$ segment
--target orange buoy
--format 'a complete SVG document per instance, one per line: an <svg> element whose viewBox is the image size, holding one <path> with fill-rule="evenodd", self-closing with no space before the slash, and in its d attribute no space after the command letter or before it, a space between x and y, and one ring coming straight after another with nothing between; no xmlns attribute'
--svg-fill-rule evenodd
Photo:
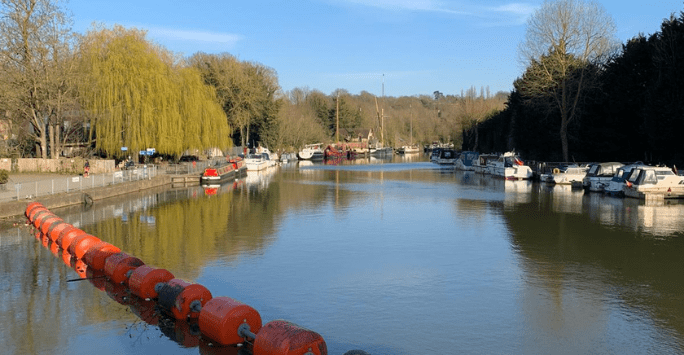
<svg viewBox="0 0 684 355"><path fill-rule="evenodd" d="M83 259L90 269L101 271L104 270L105 262L108 257L121 251L120 248L106 242L102 241L90 247L83 256Z"/></svg>
<svg viewBox="0 0 684 355"><path fill-rule="evenodd" d="M89 234L86 234L75 237L68 247L67 250L78 259L82 259L84 254L88 249L101 241L100 239L96 237Z"/></svg>
<svg viewBox="0 0 684 355"><path fill-rule="evenodd" d="M142 265L133 270L128 280L128 284L129 288L133 294L143 299L152 299L157 298L157 292L154 287L159 283L164 283L174 278L174 275L166 269L158 269L146 265Z"/></svg>
<svg viewBox="0 0 684 355"><path fill-rule="evenodd" d="M40 211L34 215L34 219L32 220L32 224L35 228L39 229L43 219L49 217L55 216L51 211L47 210L42 210Z"/></svg>
<svg viewBox="0 0 684 355"><path fill-rule="evenodd" d="M67 250L63 250L62 253L62 259L65 264L66 265L70 267L71 267L72 263L72 256Z"/></svg>
<svg viewBox="0 0 684 355"><path fill-rule="evenodd" d="M87 276L87 266L82 260L78 259L72 259L73 263L72 264L72 268L76 271L80 278L86 278Z"/></svg>
<svg viewBox="0 0 684 355"><path fill-rule="evenodd" d="M158 303L160 307L172 315L175 319L184 320L188 318L195 318L199 317L200 311L209 300L212 299L212 293L205 287L198 284L192 284L183 280L174 278L165 283L157 290L158 294Z"/></svg>
<svg viewBox="0 0 684 355"><path fill-rule="evenodd" d="M48 231L51 226L56 222L63 222L62 218L54 215L53 216L45 218L42 222L39 228L44 235L48 236Z"/></svg>
<svg viewBox="0 0 684 355"><path fill-rule="evenodd" d="M41 233L40 232L41 237L40 239L43 247L47 248L49 243L49 238Z"/></svg>
<svg viewBox="0 0 684 355"><path fill-rule="evenodd" d="M62 223L55 222L49 229L48 232L48 236L53 242L57 242L59 235L62 231L68 227L74 227L68 223L62 221Z"/></svg>
<svg viewBox="0 0 684 355"><path fill-rule="evenodd" d="M261 329L262 320L259 313L253 308L229 297L214 297L206 303L200 312L198 323L203 335L223 345L231 345L244 342L244 338L237 332L241 325L247 324L251 332L256 333Z"/></svg>
<svg viewBox="0 0 684 355"><path fill-rule="evenodd" d="M59 257L59 245L55 242L51 242L50 245L50 249L51 253L57 257Z"/></svg>
<svg viewBox="0 0 684 355"><path fill-rule="evenodd" d="M120 251L119 253L113 254L106 259L104 270L106 276L115 284L121 284L127 281L129 276L128 272L140 266L144 265L143 261L135 257Z"/></svg>
<svg viewBox="0 0 684 355"><path fill-rule="evenodd" d="M265 324L257 334L254 342L253 355L270 355L274 354L283 355L289 355L309 353L317 355L327 355L327 346L321 335L313 331L301 327L288 321L282 320L276 320Z"/></svg>
<svg viewBox="0 0 684 355"><path fill-rule="evenodd" d="M45 208L45 206L38 202L32 202L28 204L26 209L24 215L28 218L32 210L36 208Z"/></svg>
<svg viewBox="0 0 684 355"><path fill-rule="evenodd" d="M79 236L87 234L87 233L75 227L68 227L61 231L57 241L60 246L63 250L67 250L74 239Z"/></svg>
<svg viewBox="0 0 684 355"><path fill-rule="evenodd" d="M43 206L39 206L31 209L28 213L28 218L29 222L33 223L33 219L34 220L37 213L43 211L47 211L49 210L45 207Z"/></svg>

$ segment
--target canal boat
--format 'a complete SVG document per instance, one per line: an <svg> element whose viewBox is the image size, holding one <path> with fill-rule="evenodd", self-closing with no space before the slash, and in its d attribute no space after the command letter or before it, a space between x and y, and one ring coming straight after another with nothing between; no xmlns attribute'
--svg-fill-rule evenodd
<svg viewBox="0 0 684 355"><path fill-rule="evenodd" d="M524 162L517 156L515 152L507 152L502 154L495 160L489 160L487 167L487 173L507 180L527 180L532 178L533 173L530 167L524 164Z"/></svg>
<svg viewBox="0 0 684 355"><path fill-rule="evenodd" d="M296 154L300 160L324 160L324 152L322 148L322 143L317 143L313 144L304 145L306 146Z"/></svg>
<svg viewBox="0 0 684 355"><path fill-rule="evenodd" d="M615 174L619 168L623 166L624 164L617 162L606 162L602 163L596 163L590 164L586 175L582 181L582 185L585 192L603 192L605 187Z"/></svg>
<svg viewBox="0 0 684 355"><path fill-rule="evenodd" d="M327 160L334 160L343 158L347 156L347 152L343 149L339 149L335 146L333 145L329 145L325 148L324 152L326 161Z"/></svg>
<svg viewBox="0 0 684 355"><path fill-rule="evenodd" d="M642 167L647 167L641 162L626 165L619 168L613 176L611 180L604 187L604 193L611 196L620 197L624 197L624 187L626 186L626 182L632 172L636 172L635 168Z"/></svg>
<svg viewBox="0 0 684 355"><path fill-rule="evenodd" d="M629 197L641 199L648 199L650 198L663 199L684 198L684 176L676 175L672 169L667 167L661 166L656 167L652 166L643 166L634 169L627 180L624 190L625 197Z"/></svg>
<svg viewBox="0 0 684 355"><path fill-rule="evenodd" d="M212 184L219 183L243 174L247 168L244 161L240 158L234 158L222 164L208 167L206 168L201 176L200 180L202 184Z"/></svg>
<svg viewBox="0 0 684 355"><path fill-rule="evenodd" d="M581 185L583 179L586 175L589 166L580 166L576 165L560 166L553 169L551 173L541 174L540 177L540 181L550 184L567 185L573 185L577 184Z"/></svg>
<svg viewBox="0 0 684 355"><path fill-rule="evenodd" d="M479 153L472 151L465 151L460 154L458 159L454 163L456 170L469 171L474 171L477 162L479 157Z"/></svg>

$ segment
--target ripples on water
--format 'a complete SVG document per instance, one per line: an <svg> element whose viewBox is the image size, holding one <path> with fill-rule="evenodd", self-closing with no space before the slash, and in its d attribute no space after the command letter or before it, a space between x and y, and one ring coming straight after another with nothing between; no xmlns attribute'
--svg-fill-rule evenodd
<svg viewBox="0 0 684 355"><path fill-rule="evenodd" d="M684 329L682 239L684 209L680 204L648 206L642 202L589 195L560 186L552 188L529 182L510 182L444 169L426 162L307 167L285 166L271 173L252 174L243 180L221 187L215 195L208 195L200 188L160 191L103 202L88 211L73 209L54 211L70 222L153 265L169 269L175 276L202 283L216 296L231 296L259 310L265 322L282 317L323 334L332 355L358 347L374 354L478 354L679 353ZM185 348L173 342L154 325L143 323L129 307L117 303L89 283L65 283L76 274L30 236L26 228L4 231L0 243L5 300L0 307L0 345L19 353L81 353L97 347L116 353L198 353L197 347Z"/></svg>

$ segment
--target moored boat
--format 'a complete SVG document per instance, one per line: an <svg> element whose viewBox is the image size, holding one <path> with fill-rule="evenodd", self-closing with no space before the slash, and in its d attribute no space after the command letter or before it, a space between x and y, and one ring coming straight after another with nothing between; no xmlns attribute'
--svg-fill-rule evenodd
<svg viewBox="0 0 684 355"><path fill-rule="evenodd" d="M420 152L420 148L416 145L406 145L397 149L396 152L399 154L415 154Z"/></svg>
<svg viewBox="0 0 684 355"><path fill-rule="evenodd" d="M604 186L604 193L608 195L619 197L623 197L627 179L629 178L632 172L636 172L635 169L639 167L647 167L643 163L639 162L633 164L625 165L617 169L611 180L607 182Z"/></svg>
<svg viewBox="0 0 684 355"><path fill-rule="evenodd" d="M218 183L235 177L240 175L246 171L246 168L244 160L240 158L236 158L230 160L223 164L216 166L211 166L206 168L201 176L200 180L202 184L213 183Z"/></svg>
<svg viewBox="0 0 684 355"><path fill-rule="evenodd" d="M586 175L582 181L582 185L585 191L594 192L603 192L605 187L615 174L619 168L623 166L624 164L617 162L605 162L603 163L596 163L590 164Z"/></svg>
<svg viewBox="0 0 684 355"><path fill-rule="evenodd" d="M301 160L320 160L324 159L324 152L321 147L323 143L317 143L313 144L304 145L306 146L302 150L297 153L298 158Z"/></svg>
<svg viewBox="0 0 684 355"><path fill-rule="evenodd" d="M325 159L340 159L347 156L347 152L342 149L339 149L333 145L329 145L324 149Z"/></svg>
<svg viewBox="0 0 684 355"><path fill-rule="evenodd" d="M624 189L624 196L629 197L643 199L652 198L665 199L680 198L684 198L684 176L676 175L672 169L665 167L643 166L634 169L627 180Z"/></svg>
<svg viewBox="0 0 684 355"><path fill-rule="evenodd" d="M458 157L458 155L454 150L450 149L442 149L439 151L439 155L437 158L434 162L435 162L440 165L454 165Z"/></svg>
<svg viewBox="0 0 684 355"><path fill-rule="evenodd" d="M474 171L475 167L479 157L479 153L472 151L462 151L459 157L454 164L456 170L470 171Z"/></svg>
<svg viewBox="0 0 684 355"><path fill-rule="evenodd" d="M478 157L477 161L474 163L473 167L473 171L477 173L483 174L487 173L487 168L489 161L498 159L498 155L494 154L480 154Z"/></svg>
<svg viewBox="0 0 684 355"><path fill-rule="evenodd" d="M262 154L250 154L245 157L245 163L248 171L258 171L263 170L269 167L269 164Z"/></svg>
<svg viewBox="0 0 684 355"><path fill-rule="evenodd" d="M581 185L582 180L586 175L589 166L567 165L565 166L560 166L553 169L551 173L541 174L540 179L541 182L545 182L550 184L569 185Z"/></svg>
<svg viewBox="0 0 684 355"><path fill-rule="evenodd" d="M497 177L500 177L507 180L527 180L532 178L533 173L530 167L524 164L524 162L513 152L507 152L499 156L496 160L489 160L487 167L487 173Z"/></svg>

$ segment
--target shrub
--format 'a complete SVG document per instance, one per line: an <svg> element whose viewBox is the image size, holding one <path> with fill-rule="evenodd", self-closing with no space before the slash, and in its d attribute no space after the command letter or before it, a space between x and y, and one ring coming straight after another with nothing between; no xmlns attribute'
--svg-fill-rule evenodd
<svg viewBox="0 0 684 355"><path fill-rule="evenodd" d="M9 171L0 169L0 184L4 184L8 182L9 180Z"/></svg>

